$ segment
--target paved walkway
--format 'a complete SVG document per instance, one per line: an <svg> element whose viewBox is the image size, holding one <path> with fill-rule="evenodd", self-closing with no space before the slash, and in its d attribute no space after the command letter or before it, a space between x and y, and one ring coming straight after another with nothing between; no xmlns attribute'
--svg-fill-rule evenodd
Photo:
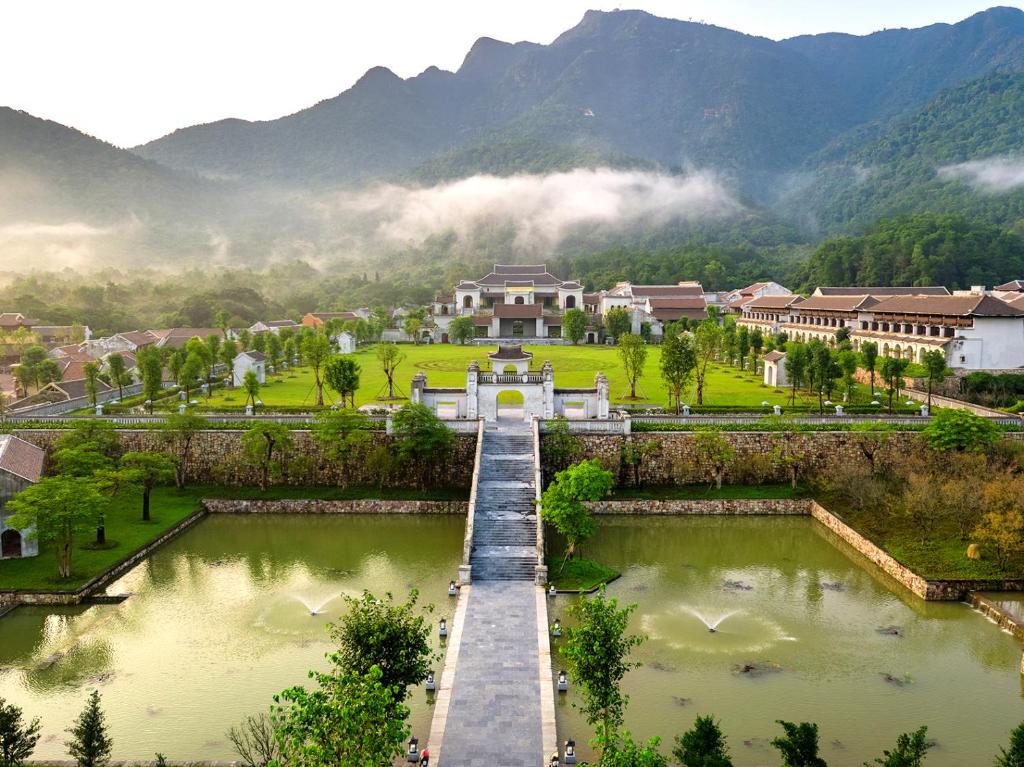
<svg viewBox="0 0 1024 767"><path fill-rule="evenodd" d="M432 766L443 767L540 767L546 764L556 745L546 602L543 589L534 584L536 513L533 503L533 435L528 426L503 424L485 431L474 520L471 584L461 590L438 694L430 740Z"/></svg>

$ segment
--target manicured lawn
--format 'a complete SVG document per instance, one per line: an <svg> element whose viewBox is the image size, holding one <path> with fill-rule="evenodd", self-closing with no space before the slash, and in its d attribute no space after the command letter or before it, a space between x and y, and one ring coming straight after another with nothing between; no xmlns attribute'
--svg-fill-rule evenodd
<svg viewBox="0 0 1024 767"><path fill-rule="evenodd" d="M619 577L620 573L599 563L583 558L576 558L565 562L559 557L547 558L549 579L559 591L573 591L588 592Z"/></svg>
<svg viewBox="0 0 1024 767"><path fill-rule="evenodd" d="M611 346L526 346L534 355L534 366L538 368L546 360L550 360L554 369L556 387L572 388L593 386L595 373L602 370L609 380L612 403L628 402L629 391L617 349ZM487 356L495 347L444 345L400 346L405 356L396 373L396 395L408 396L411 378L420 370L426 373L429 385L436 387L461 387L465 385L466 366L475 359L485 371L490 368ZM760 410L763 402L785 406L789 403L789 391L763 386L761 375L728 367L716 367L709 371L704 394L704 404L712 406L747 406ZM313 406L317 400L312 374L308 366L285 371L274 377L261 389L260 398L267 406ZM361 385L356 397L357 405L372 403L387 395L386 382L373 347L363 347L353 356L361 366ZM660 376L660 347L650 346L643 374L637 384L638 403L668 404L668 393ZM217 391L210 399L210 405L244 410L245 396L239 390ZM325 388L325 402L333 402L336 395ZM865 389L856 399L865 403L870 399ZM812 404L811 398L799 395L798 404ZM684 399L691 403L696 400L692 387Z"/></svg>
<svg viewBox="0 0 1024 767"><path fill-rule="evenodd" d="M342 500L371 498L397 500L467 500L469 491L455 488L421 490L368 487L341 488L329 487L304 488L296 487L275 487L261 493L257 488L228 488L216 486L191 486L179 491L171 486L153 490L150 522L141 522L141 501L138 495L112 499L106 514L106 537L110 548L94 549L87 547L95 541L95 531L90 529L77 536L72 561L73 576L67 580L58 578L55 557L50 549L41 550L39 556L0 561L0 589L74 590L152 540L199 508L201 498L257 499L309 499Z"/></svg>
<svg viewBox="0 0 1024 767"><path fill-rule="evenodd" d="M720 499L785 499L806 497L804 488L798 487L795 491L788 483L773 485L725 485L720 489L706 485L656 486L642 488L624 487L616 488L611 496L611 500L643 499L660 500L683 499L707 500Z"/></svg>

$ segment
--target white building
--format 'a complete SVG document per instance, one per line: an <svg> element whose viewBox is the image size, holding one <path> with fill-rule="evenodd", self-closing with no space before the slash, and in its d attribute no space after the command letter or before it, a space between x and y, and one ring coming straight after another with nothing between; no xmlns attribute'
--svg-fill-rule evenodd
<svg viewBox="0 0 1024 767"><path fill-rule="evenodd" d="M718 297L718 307L724 311L739 312L741 306L753 300L769 296L791 296L793 291L773 281L765 281L755 283L744 288L726 292Z"/></svg>
<svg viewBox="0 0 1024 767"><path fill-rule="evenodd" d="M297 330L301 327L299 323L289 319L290 320L283 320L259 321L248 328L250 334L256 334L268 332L279 334L283 328L288 328L293 330Z"/></svg>
<svg viewBox="0 0 1024 767"><path fill-rule="evenodd" d="M764 364L763 377L763 381L766 386L781 388L788 385L788 380L785 367L786 353L778 350L774 350L764 355L763 360Z"/></svg>
<svg viewBox="0 0 1024 767"><path fill-rule="evenodd" d="M255 373L260 384L264 384L266 380L266 371L267 357L263 353L253 350L239 353L234 359L232 379L234 387L241 386L244 381L245 374L251 370Z"/></svg>
<svg viewBox="0 0 1024 767"><path fill-rule="evenodd" d="M353 354L356 350L356 338L350 331L343 331L336 336L334 340L337 346L339 353L344 354Z"/></svg>

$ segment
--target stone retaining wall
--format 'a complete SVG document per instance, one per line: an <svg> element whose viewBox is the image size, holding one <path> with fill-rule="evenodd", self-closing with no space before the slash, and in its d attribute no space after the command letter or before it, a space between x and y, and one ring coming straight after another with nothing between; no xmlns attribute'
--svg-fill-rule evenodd
<svg viewBox="0 0 1024 767"><path fill-rule="evenodd" d="M997 605L979 594L971 593L968 599L971 606L978 610L994 621L1002 628L1008 631L1019 640L1024 641L1024 622L1002 609ZM1021 671L1024 672L1024 664Z"/></svg>
<svg viewBox="0 0 1024 767"><path fill-rule="evenodd" d="M240 439L244 430L209 430L197 434L190 452L187 482L194 484L219 484L231 486L252 486L258 484L260 471L242 451ZM270 479L272 484L299 486L337 486L343 484L377 484L377 476L370 473L364 460L343 468L336 462L325 458L319 444L308 431L292 430L291 434L294 445L293 456L284 463L282 476ZM470 488L476 442L476 435L455 435L452 453L436 466L431 480L436 486ZM165 452L168 448L163 431L150 429L132 430L118 430L121 447L126 451ZM49 448L66 430L19 429L14 434L40 447ZM384 485L391 487L400 487L409 485L409 472L396 470ZM390 438L383 432L368 432L373 446L388 445Z"/></svg>
<svg viewBox="0 0 1024 767"><path fill-rule="evenodd" d="M788 481L786 470L772 459L772 454L781 449L789 454L800 455L804 475L823 467L834 456L863 461L863 449L876 449L876 437L862 432L720 432L719 435L735 450L735 457L725 475L724 484L757 484ZM640 478L642 484L661 485L710 483L713 477L695 449L698 432L648 432L629 435L574 435L584 450L581 458L596 458L615 474L618 485L632 485L633 469L621 460L621 449L627 440L638 446L655 439L661 447L641 463ZM887 455L906 454L919 450L920 436L914 432L891 432L878 454L879 460L885 461ZM549 479L560 466L553 465L551 458L543 449L548 437L542 435L542 457L545 477Z"/></svg>
<svg viewBox="0 0 1024 767"><path fill-rule="evenodd" d="M595 514L620 515L704 515L790 516L799 515L805 516L809 514L808 501L804 499L671 499L659 500L637 499L599 501L586 504Z"/></svg>
<svg viewBox="0 0 1024 767"><path fill-rule="evenodd" d="M390 500L361 499L343 500L295 499L291 500L240 500L202 499L202 506L212 514L417 514L437 515L444 514L466 515L469 505L467 501Z"/></svg>

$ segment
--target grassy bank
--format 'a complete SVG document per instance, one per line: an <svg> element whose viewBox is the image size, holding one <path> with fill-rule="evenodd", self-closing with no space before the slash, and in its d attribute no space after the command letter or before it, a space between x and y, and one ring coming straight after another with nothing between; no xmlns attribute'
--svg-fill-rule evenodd
<svg viewBox="0 0 1024 767"><path fill-rule="evenodd" d="M621 573L596 562L583 558L577 558L565 561L560 557L554 557L546 560L550 582L560 591L571 591L588 592L619 577Z"/></svg>
<svg viewBox="0 0 1024 767"><path fill-rule="evenodd" d="M198 509L202 498L219 498L245 500L314 499L323 500L351 500L362 499L459 501L468 499L468 491L454 488L423 490L364 487L343 488L331 487L273 487L262 493L256 488L232 488L217 486L189 486L180 491L172 487L155 488L151 501L151 521L141 521L141 497L136 494L111 499L105 514L106 548L94 548L95 529L88 529L75 536L71 578L65 579L58 578L55 559L51 549L43 548L38 556L0 561L0 589L74 591L124 558L146 545Z"/></svg>

